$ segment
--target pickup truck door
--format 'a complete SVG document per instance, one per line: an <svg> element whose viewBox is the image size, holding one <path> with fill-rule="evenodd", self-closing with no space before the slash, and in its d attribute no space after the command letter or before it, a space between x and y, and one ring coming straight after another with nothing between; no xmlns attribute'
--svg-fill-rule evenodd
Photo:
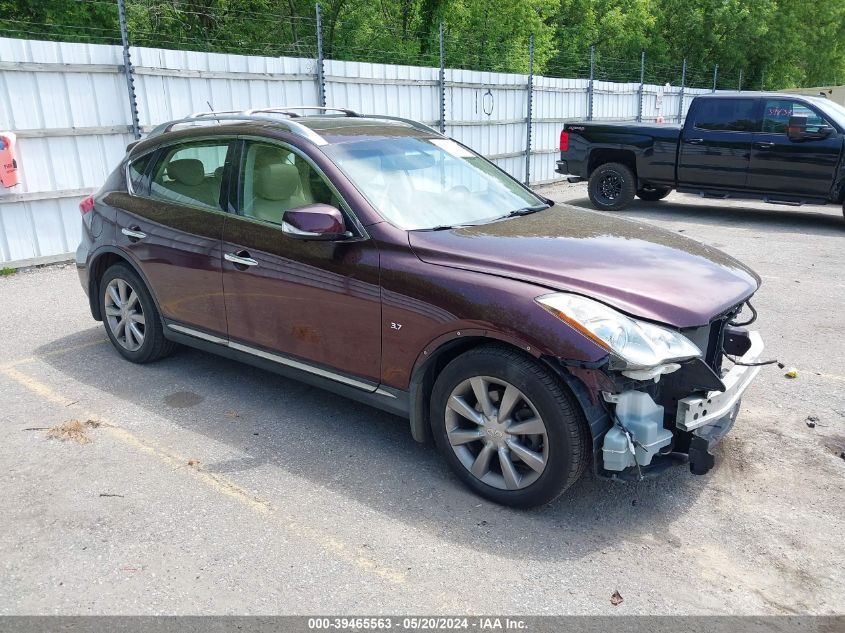
<svg viewBox="0 0 845 633"><path fill-rule="evenodd" d="M681 133L678 161L678 188L726 190L745 190L751 150L752 132L759 128L757 112L759 100L754 98L741 98L706 97L697 99Z"/></svg>
<svg viewBox="0 0 845 633"><path fill-rule="evenodd" d="M809 105L801 101L787 98L770 98L764 100L762 130L753 136L748 184L750 189L764 193L783 194L791 198L802 197L828 199L843 147L843 136L835 131L825 138L791 140L786 132L790 116L807 116L807 132L831 124Z"/></svg>

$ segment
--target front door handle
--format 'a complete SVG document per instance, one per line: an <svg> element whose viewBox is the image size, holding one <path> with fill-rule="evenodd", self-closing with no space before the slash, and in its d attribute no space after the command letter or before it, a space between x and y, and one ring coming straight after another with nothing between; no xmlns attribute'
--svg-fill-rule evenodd
<svg viewBox="0 0 845 633"><path fill-rule="evenodd" d="M773 142L755 142L754 145L755 148L763 150L771 149L775 147L775 143Z"/></svg>
<svg viewBox="0 0 845 633"><path fill-rule="evenodd" d="M703 138L690 138L688 139L684 139L684 142L688 144L701 144L705 141L704 140Z"/></svg>
<svg viewBox="0 0 845 633"><path fill-rule="evenodd" d="M244 250L233 253L225 253L223 258L230 262L231 262L237 266L248 267L257 266L258 263L255 259L251 258L249 253Z"/></svg>
<svg viewBox="0 0 845 633"><path fill-rule="evenodd" d="M146 234L140 231L138 226L134 226L129 228L121 228L121 233L128 237L133 241L137 241L146 238Z"/></svg>

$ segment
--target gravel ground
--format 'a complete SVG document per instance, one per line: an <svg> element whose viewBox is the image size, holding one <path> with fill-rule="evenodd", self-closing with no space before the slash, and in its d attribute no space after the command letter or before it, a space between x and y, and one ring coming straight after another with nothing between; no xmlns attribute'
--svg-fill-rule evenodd
<svg viewBox="0 0 845 633"><path fill-rule="evenodd" d="M121 360L90 315L73 267L52 267L0 278L0 422L4 437L0 445L0 614L317 614L321 613L656 614L728 614L845 613L842 543L845 536L845 342L841 332L845 310L845 224L837 207L782 208L748 203L705 202L675 193L661 203L637 203L618 216L650 222L717 246L754 267L765 281L756 301L767 352L799 370L794 380L772 365L765 368L747 393L737 425L718 450L718 466L707 476L695 477L682 467L643 483L613 483L588 476L552 505L531 511L505 510L473 496L449 473L432 448L413 443L405 421L272 374L186 348L158 364L140 367ZM87 444L47 438L47 428L75 419ZM587 207L585 187L564 185L545 190L556 199ZM625 600L615 607L609 599L616 590Z"/></svg>

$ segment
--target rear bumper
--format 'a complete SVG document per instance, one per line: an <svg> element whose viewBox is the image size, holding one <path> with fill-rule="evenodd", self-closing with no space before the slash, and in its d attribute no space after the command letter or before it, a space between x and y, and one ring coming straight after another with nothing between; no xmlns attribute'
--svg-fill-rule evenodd
<svg viewBox="0 0 845 633"><path fill-rule="evenodd" d="M87 296L89 293L89 279L88 256L90 251L89 246L86 242L85 237L78 247L75 254L75 263L81 285Z"/></svg>
<svg viewBox="0 0 845 633"><path fill-rule="evenodd" d="M567 180L570 182L579 182L585 179L587 176L583 161L573 160L570 158L565 159L556 160L556 173L567 176L569 176Z"/></svg>

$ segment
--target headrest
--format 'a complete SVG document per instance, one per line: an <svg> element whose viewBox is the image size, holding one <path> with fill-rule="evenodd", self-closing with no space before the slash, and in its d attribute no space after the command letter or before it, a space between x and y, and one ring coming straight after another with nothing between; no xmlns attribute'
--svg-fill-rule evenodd
<svg viewBox="0 0 845 633"><path fill-rule="evenodd" d="M276 201L288 199L295 193L300 183L300 175L298 169L292 164L274 164L262 167L256 171L255 188L256 196L264 199Z"/></svg>
<svg viewBox="0 0 845 633"><path fill-rule="evenodd" d="M167 176L183 185L194 186L201 184L205 178L205 172L203 163L197 159L178 159L169 163L167 167Z"/></svg>
<svg viewBox="0 0 845 633"><path fill-rule="evenodd" d="M278 163L285 163L290 155L290 152L279 147L260 145L255 148L254 168L258 169L265 166Z"/></svg>

